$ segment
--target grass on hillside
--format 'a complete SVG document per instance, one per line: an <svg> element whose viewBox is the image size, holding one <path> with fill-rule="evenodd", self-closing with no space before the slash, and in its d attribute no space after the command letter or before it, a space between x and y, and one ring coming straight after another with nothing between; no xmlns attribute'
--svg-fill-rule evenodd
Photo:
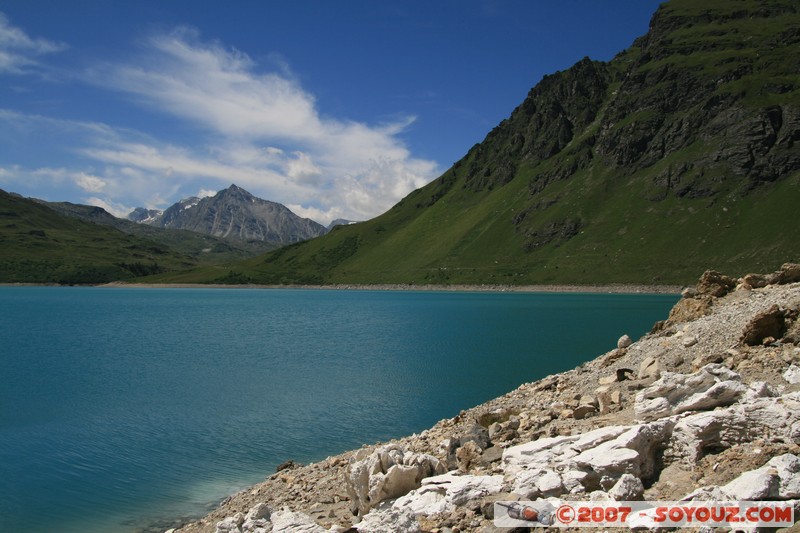
<svg viewBox="0 0 800 533"><path fill-rule="evenodd" d="M99 283L118 280L127 280L156 273L185 269L196 265L195 261L152 241L128 235L110 227L94 224L57 214L49 208L0 191L0 283L28 282L70 284Z"/></svg>

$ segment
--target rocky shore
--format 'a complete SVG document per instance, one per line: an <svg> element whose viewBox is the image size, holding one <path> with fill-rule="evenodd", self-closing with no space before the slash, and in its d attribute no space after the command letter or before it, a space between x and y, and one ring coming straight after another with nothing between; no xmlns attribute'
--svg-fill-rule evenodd
<svg viewBox="0 0 800 533"><path fill-rule="evenodd" d="M422 433L385 443L370 445L304 467L288 461L262 483L227 498L215 512L169 533L298 532L492 532L495 500L677 500L706 499L794 501L796 518L800 515L800 264L786 264L776 273L734 278L706 271L695 288L686 289L667 319L655 325L652 332L635 342L622 334L616 348L575 369L526 384L505 395L442 421Z"/></svg>
<svg viewBox="0 0 800 533"><path fill-rule="evenodd" d="M672 285L649 285L627 284L595 285L494 285L490 284L478 285L449 285L385 284L380 285L358 284L304 285L287 284L283 285L271 285L249 284L238 285L216 284L170 283L161 284L157 283L142 283L112 282L98 286L108 288L206 288L229 289L297 289L320 290L368 290L391 291L418 291L523 292L617 293L632 294L644 293L649 294L677 294L681 292L681 287Z"/></svg>

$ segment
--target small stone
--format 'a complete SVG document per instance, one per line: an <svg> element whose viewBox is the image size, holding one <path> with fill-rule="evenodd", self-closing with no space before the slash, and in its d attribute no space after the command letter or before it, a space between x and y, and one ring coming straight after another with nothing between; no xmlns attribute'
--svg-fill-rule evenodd
<svg viewBox="0 0 800 533"><path fill-rule="evenodd" d="M609 385L614 383L617 382L617 377L616 375L612 375L610 376L604 376L600 378L599 377L598 383L601 385Z"/></svg>
<svg viewBox="0 0 800 533"><path fill-rule="evenodd" d="M479 460L482 450L474 441L470 441L456 451L458 465L458 469L463 472L469 471L470 467Z"/></svg>
<svg viewBox="0 0 800 533"><path fill-rule="evenodd" d="M493 446L485 450L484 450L479 459L479 462L484 465L487 465L498 461L502 459L503 448L499 446Z"/></svg>
<svg viewBox="0 0 800 533"><path fill-rule="evenodd" d="M625 334L618 339L617 346L619 349L623 349L629 347L632 343L633 342L631 338L631 337L626 334Z"/></svg>
<svg viewBox="0 0 800 533"><path fill-rule="evenodd" d="M767 286L767 280L765 276L760 274L748 274L743 277L742 282L748 285L752 288L761 288Z"/></svg>
<svg viewBox="0 0 800 533"><path fill-rule="evenodd" d="M577 420L583 419L590 415L597 413L597 408L592 405L579 405L573 412L573 418Z"/></svg>
<svg viewBox="0 0 800 533"><path fill-rule="evenodd" d="M637 501L642 499L644 492L644 487L640 478L628 473L626 473L621 476L617 482L609 491L609 496L616 501Z"/></svg>
<svg viewBox="0 0 800 533"><path fill-rule="evenodd" d="M715 364L722 363L724 359L722 355L717 353L702 353L692 360L692 370L695 372L708 364Z"/></svg>
<svg viewBox="0 0 800 533"><path fill-rule="evenodd" d="M640 364L637 376L639 380L643 380L658 379L661 374L661 366L658 360L653 357L646 357Z"/></svg>
<svg viewBox="0 0 800 533"><path fill-rule="evenodd" d="M794 385L800 383L800 367L795 365L791 365L783 374L783 378L789 383Z"/></svg>
<svg viewBox="0 0 800 533"><path fill-rule="evenodd" d="M688 335L690 336L685 336L682 341L682 343L684 347L689 347L693 346L698 343L698 339L697 337L693 335Z"/></svg>
<svg viewBox="0 0 800 533"><path fill-rule="evenodd" d="M293 460L288 460L276 466L276 472L280 472L282 471L296 468L301 465L296 464Z"/></svg>

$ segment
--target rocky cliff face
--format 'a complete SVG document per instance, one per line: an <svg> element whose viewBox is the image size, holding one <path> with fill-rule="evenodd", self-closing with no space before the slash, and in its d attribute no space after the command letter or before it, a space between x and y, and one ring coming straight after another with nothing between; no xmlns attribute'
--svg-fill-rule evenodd
<svg viewBox="0 0 800 533"><path fill-rule="evenodd" d="M235 184L213 196L201 199L195 197L184 199L165 210L162 214L144 221L146 223L164 228L183 229L223 238L245 241L263 241L279 245L291 244L319 236L325 233L325 227L309 219L299 217L283 205L258 198Z"/></svg>
<svg viewBox="0 0 800 533"><path fill-rule="evenodd" d="M616 348L571 371L524 384L507 395L461 413L417 435L346 453L306 467L287 463L262 484L231 496L220 508L202 520L173 531L196 532L472 531L494 532L494 501L545 500L555 506L568 501L695 500L770 500L800 502L800 264L787 264L778 272L735 279L713 272L706 273L695 288L687 289L667 319L655 325L652 332L635 342L623 334Z"/></svg>
<svg viewBox="0 0 800 533"><path fill-rule="evenodd" d="M154 209L148 209L140 207L136 207L132 212L128 214L127 219L133 222L142 223L148 223L152 221L163 213L163 211Z"/></svg>

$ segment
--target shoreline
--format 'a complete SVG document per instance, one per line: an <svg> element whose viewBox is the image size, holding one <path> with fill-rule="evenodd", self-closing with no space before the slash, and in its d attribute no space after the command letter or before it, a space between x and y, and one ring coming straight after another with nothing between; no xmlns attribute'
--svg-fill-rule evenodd
<svg viewBox="0 0 800 533"><path fill-rule="evenodd" d="M755 326L758 317L775 309L796 309L800 302L800 276L784 268L761 289L725 276L704 276L693 292L687 291L660 328L632 343L623 336L615 348L571 370L547 376L468 409L421 432L383 442L371 443L305 466L288 462L260 483L230 495L212 512L166 533L210 533L241 524L239 531L255 531L262 525L302 524L309 531L443 531L450 530L494 532L494 502L504 500L533 500L540 498L571 500L611 499L610 493L621 489L620 471L637 483L628 499L678 501L699 490L729 490L779 461L798 460L800 447L784 434L791 425L771 423L773 416L759 417L760 409L770 413L782 409L777 418L797 418L795 407L800 399L800 380L788 377L800 362L800 320L787 325L787 335L779 342L741 342L741 333ZM371 488L393 474L391 464L375 472L365 471L397 451L409 468L424 458L441 469L421 474L413 490L381 495L381 500L371 501ZM705 423L712 415L715 431L732 439L725 446L687 461L694 452L719 436L674 431L674 424L688 416ZM715 401L680 411L680 402L724 385L740 391L735 399ZM615 478L599 487L596 479L579 475L584 467L567 459L579 452L592 470ZM665 395L665 390L682 390L691 383L691 389L658 412L649 399ZM709 381L715 387L697 386L693 376L723 374ZM544 493L540 487L543 471L558 481ZM664 465L656 460L663 449L680 451ZM599 442L584 441L576 452L575 439L591 433ZM745 416L747 426L760 428L752 434L737 432ZM640 432L660 432L654 447L652 436L638 438ZM567 289L587 290L580 286L549 286L544 290ZM634 468L622 468L630 455ZM609 463L610 451L619 452ZM565 480L579 484L567 487ZM593 287L595 292L609 287Z"/></svg>
<svg viewBox="0 0 800 533"><path fill-rule="evenodd" d="M676 285L611 284L599 285L579 285L563 284L541 285L480 285L470 284L442 285L428 284L424 285L402 284L352 284L306 285L293 284L283 285L256 284L240 285L181 283L139 283L112 282L94 286L100 288L141 288L145 289L160 288L195 289L199 288L218 289L290 289L325 290L382 291L419 291L442 292L508 292L531 293L602 293L625 294L680 294L684 286Z"/></svg>

